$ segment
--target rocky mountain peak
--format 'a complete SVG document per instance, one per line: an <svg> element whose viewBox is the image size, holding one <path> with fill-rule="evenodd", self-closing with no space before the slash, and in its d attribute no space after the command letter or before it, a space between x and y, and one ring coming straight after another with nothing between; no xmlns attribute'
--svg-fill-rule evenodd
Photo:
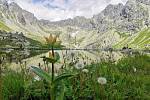
<svg viewBox="0 0 150 100"><path fill-rule="evenodd" d="M22 9L19 5L13 2L9 4L9 10L15 14L18 19L18 20L22 25L26 25L26 23L32 24L36 22L37 20L38 19L34 16L35 15L27 11Z"/></svg>
<svg viewBox="0 0 150 100"><path fill-rule="evenodd" d="M9 6L6 0L0 0L0 9L2 9L2 11L6 11L4 10L8 9Z"/></svg>
<svg viewBox="0 0 150 100"><path fill-rule="evenodd" d="M21 13L22 12L22 8L16 3L13 2L9 4L9 10L12 12L16 12Z"/></svg>
<svg viewBox="0 0 150 100"><path fill-rule="evenodd" d="M102 12L105 17L108 17L112 19L116 19L119 15L120 17L120 14L124 6L122 6L124 5L120 3L117 5L113 5L111 4L106 7Z"/></svg>
<svg viewBox="0 0 150 100"><path fill-rule="evenodd" d="M6 4L8 2L5 0L0 0L0 4Z"/></svg>
<svg viewBox="0 0 150 100"><path fill-rule="evenodd" d="M28 21L31 25L36 23L37 22L37 18L34 16L35 15L27 11L23 10L23 12L22 12L26 20L27 18Z"/></svg>

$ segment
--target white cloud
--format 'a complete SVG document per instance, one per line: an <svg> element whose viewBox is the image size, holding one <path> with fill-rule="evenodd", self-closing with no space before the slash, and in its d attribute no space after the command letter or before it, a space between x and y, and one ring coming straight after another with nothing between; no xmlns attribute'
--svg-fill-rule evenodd
<svg viewBox="0 0 150 100"><path fill-rule="evenodd" d="M128 0L110 0L110 4L114 4L123 3L123 4Z"/></svg>
<svg viewBox="0 0 150 100"><path fill-rule="evenodd" d="M92 15L97 14L101 12L108 4L113 4L124 3L128 0L68 0L68 2L65 1L67 0L37 0L41 2L36 2L36 3L31 0L10 0L8 1L13 1L17 3L19 5L24 9L32 13L39 19L44 19L54 21L61 20L69 18L72 18L76 16L84 16L88 18L94 16Z"/></svg>

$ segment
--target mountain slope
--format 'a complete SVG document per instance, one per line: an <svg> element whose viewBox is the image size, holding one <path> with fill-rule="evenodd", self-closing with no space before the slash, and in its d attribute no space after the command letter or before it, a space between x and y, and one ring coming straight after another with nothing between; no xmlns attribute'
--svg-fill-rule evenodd
<svg viewBox="0 0 150 100"><path fill-rule="evenodd" d="M11 29L3 23L1 21L0 23L0 29L3 30L7 31L11 31Z"/></svg>
<svg viewBox="0 0 150 100"><path fill-rule="evenodd" d="M121 41L115 45L116 48L120 48L127 45L132 48L140 49L139 48L139 47L143 49L148 48L149 48L150 40L150 28L146 28L144 29L137 34L135 34L129 37L127 36L122 39L122 41Z"/></svg>
<svg viewBox="0 0 150 100"><path fill-rule="evenodd" d="M87 19L83 17L76 17L73 19L69 19L55 22L51 22L46 20L39 20L31 13L20 8L16 3L12 3L8 4L5 0L0 0L0 29L8 31L16 31L23 32L25 36L43 42L44 40L43 36L46 36L50 34L59 34L62 41L64 45L68 47L81 48L100 48L113 47L115 44L115 47L120 48L124 47L129 42L129 46L133 47L144 48L144 46L150 44L149 33L149 31L145 31L145 30L149 30L150 24L150 4L149 0L129 0L125 5L121 4L115 5L108 5L102 12L97 15L95 15L91 18ZM141 43L140 44L139 46L137 46L137 43ZM143 32L144 30L144 34L142 34Z"/></svg>

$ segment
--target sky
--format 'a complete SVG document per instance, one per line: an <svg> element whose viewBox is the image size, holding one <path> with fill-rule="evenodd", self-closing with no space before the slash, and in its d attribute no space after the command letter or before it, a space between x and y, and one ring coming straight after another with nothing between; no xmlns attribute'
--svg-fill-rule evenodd
<svg viewBox="0 0 150 100"><path fill-rule="evenodd" d="M7 0L10 2L15 2L22 8L32 13L39 19L43 19L53 21L57 21L66 19L71 18L73 18L77 16L83 16L87 18L89 18L101 12L107 5L112 4L116 4L121 3L125 4L127 0Z"/></svg>

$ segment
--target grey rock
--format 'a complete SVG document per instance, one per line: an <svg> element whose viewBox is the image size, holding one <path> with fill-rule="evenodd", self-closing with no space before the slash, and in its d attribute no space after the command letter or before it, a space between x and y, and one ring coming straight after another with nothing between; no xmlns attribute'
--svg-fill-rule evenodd
<svg viewBox="0 0 150 100"><path fill-rule="evenodd" d="M23 15L17 16L18 17L18 21L23 25L26 25L26 23L25 19Z"/></svg>

